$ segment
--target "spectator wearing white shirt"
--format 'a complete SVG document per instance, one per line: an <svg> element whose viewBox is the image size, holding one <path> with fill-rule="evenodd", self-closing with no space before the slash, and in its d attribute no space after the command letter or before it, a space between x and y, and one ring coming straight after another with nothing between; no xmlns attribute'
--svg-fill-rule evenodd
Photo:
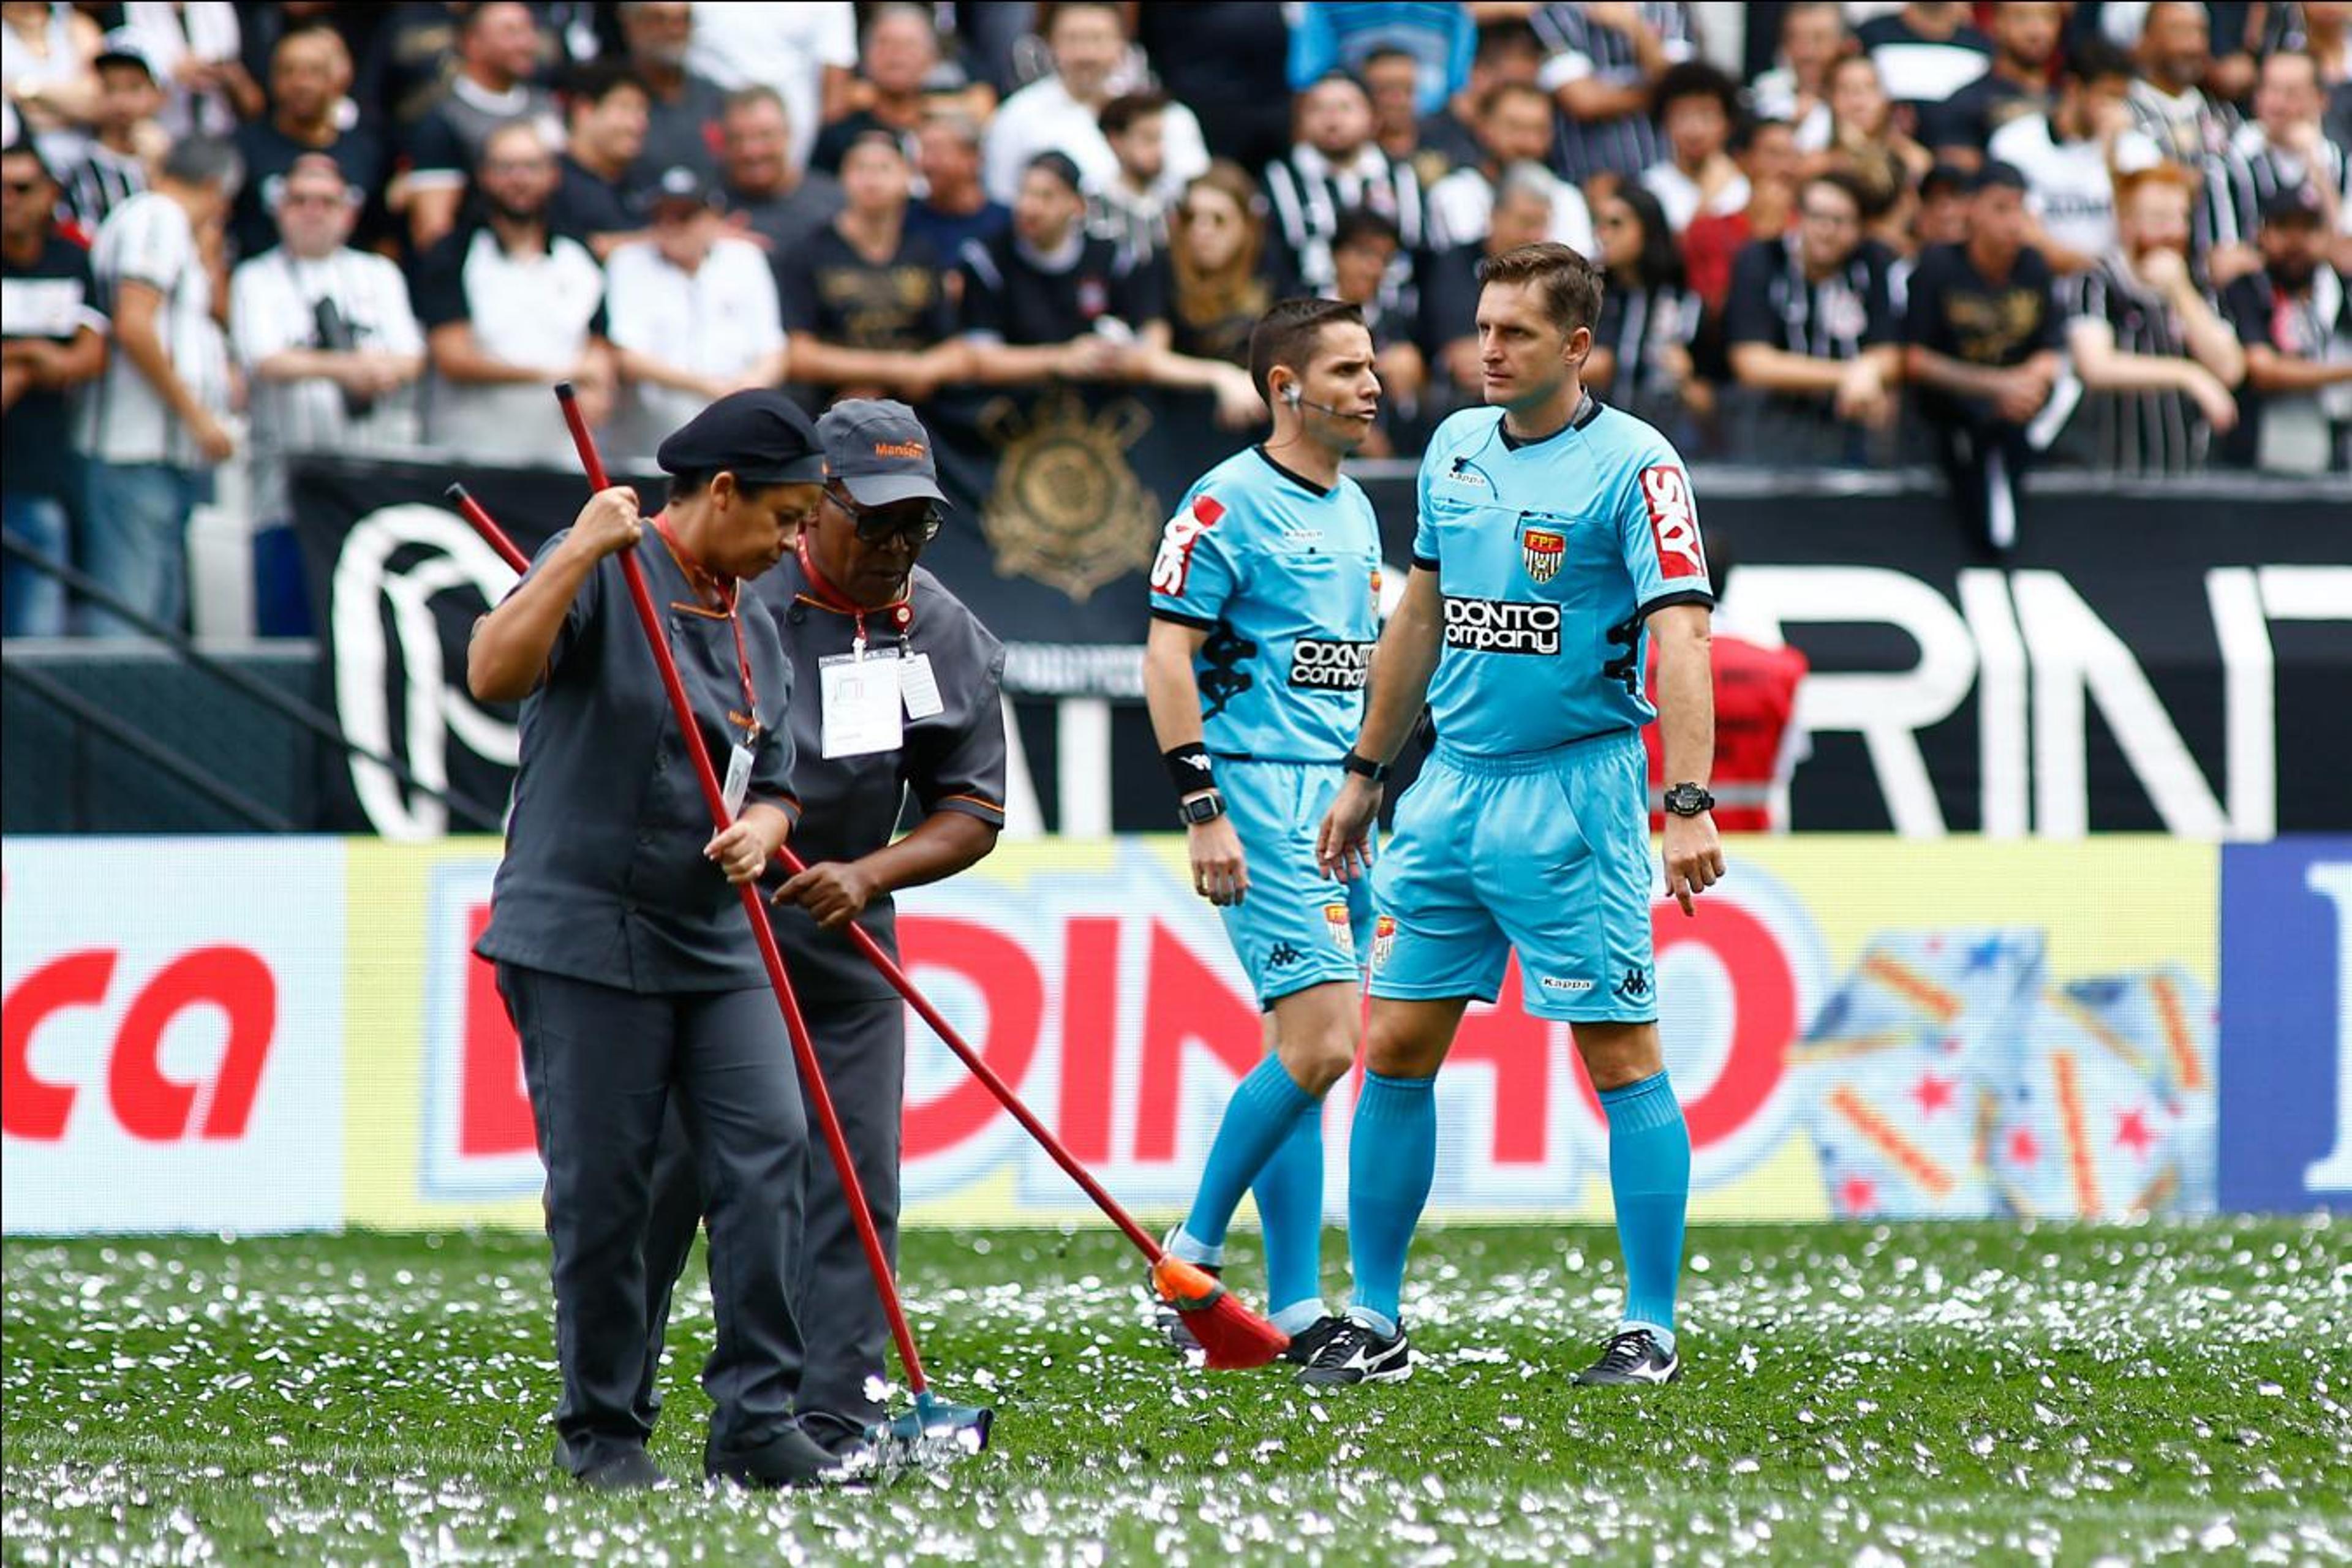
<svg viewBox="0 0 2352 1568"><path fill-rule="evenodd" d="M1477 245L1487 236L1497 189L1505 171L1525 163L1547 163L1554 132L1551 96L1533 83L1502 81L1490 88L1479 111L1478 136L1486 155L1480 164L1456 169L1431 189L1427 204L1428 227L1433 249L1458 249ZM1584 255L1593 255L1595 244L1590 207L1575 185L1555 178L1549 188L1553 217L1545 237L1566 245Z"/></svg>
<svg viewBox="0 0 2352 1568"><path fill-rule="evenodd" d="M729 237L712 192L698 170L684 164L666 171L653 192L651 237L620 246L607 260L607 326L625 387L615 418L614 447L625 453L650 456L664 437L694 417L705 405L735 391L782 384L787 358L775 281L765 255L749 240Z"/></svg>
<svg viewBox="0 0 2352 1568"><path fill-rule="evenodd" d="M78 7L11 0L0 8L0 79L8 106L20 115L47 163L54 169L70 167L81 155L86 141L82 129L93 119L98 93L95 63L102 35L97 24Z"/></svg>
<svg viewBox="0 0 2352 1568"><path fill-rule="evenodd" d="M1985 74L1991 68L1993 52L1990 41L1969 23L1970 6L1955 0L1913 0L1895 14L1875 17L1859 26L1856 36L1863 48L1877 67L1887 93L1898 105L1938 105Z"/></svg>
<svg viewBox="0 0 2352 1568"><path fill-rule="evenodd" d="M1736 88L1731 79L1711 65L1695 60L1671 68L1660 81L1656 96L1656 112L1668 156L1642 173L1641 183L1655 195L1673 231L1678 236L1699 215L1727 216L1746 210L1751 195L1748 178L1727 151L1737 105Z"/></svg>
<svg viewBox="0 0 2352 1568"><path fill-rule="evenodd" d="M227 0L131 0L122 6L122 27L137 37L170 95L160 117L164 130L175 137L194 133L224 137L232 135L239 121L257 118L266 107L266 95L243 64L237 7Z"/></svg>
<svg viewBox="0 0 2352 1568"><path fill-rule="evenodd" d="M730 89L761 84L773 89L783 101L792 136L789 157L793 169L805 169L820 129L849 111L854 71L858 58L855 6L846 0L797 0L793 4L710 3L699 0L693 5L692 32L686 67Z"/></svg>
<svg viewBox="0 0 2352 1568"><path fill-rule="evenodd" d="M1118 79L1129 52L1123 10L1118 5L1082 0L1053 6L1045 35L1054 71L1007 98L988 127L983 154L985 182L991 199L1012 205L1034 158L1045 152L1061 152L1077 165L1086 192L1102 190L1118 178L1118 160L1098 126L1099 111L1119 92L1144 85ZM1160 184L1163 205L1208 166L1209 159L1198 121L1188 108L1171 101L1163 119L1163 164Z"/></svg>
<svg viewBox="0 0 2352 1568"><path fill-rule="evenodd" d="M2114 178L2150 167L2163 159L2156 144L2132 126L2126 98L2135 75L2129 58L2102 38L2092 37L2078 45L2065 65L2058 103L2049 115L2015 119L1994 132L1988 145L1988 159L2017 169L2027 179L2027 209L2032 224L2026 243L2042 253L2054 271L2065 276L2088 271L2116 244Z"/></svg>
<svg viewBox="0 0 2352 1568"><path fill-rule="evenodd" d="M1784 7L1781 16L1780 64L1758 76L1750 89L1753 110L1759 119L1788 121L1793 128L1799 151L1811 153L1827 148L1831 138L1832 115L1828 100L1828 80L1832 68L1845 51L1850 39L1839 0L1799 0Z"/></svg>
<svg viewBox="0 0 2352 1568"><path fill-rule="evenodd" d="M185 137L167 153L152 189L117 207L100 232L91 260L100 290L110 298L116 347L103 377L84 402L79 444L89 460L85 540L88 570L100 584L146 616L176 626L188 617L185 528L195 506L210 498L213 468L231 456L236 444L225 424L233 391L225 341L213 314L214 290L204 248L218 244L238 174L236 150L223 139ZM130 635L131 630L109 613L89 605L85 627L93 635Z"/></svg>
<svg viewBox="0 0 2352 1568"><path fill-rule="evenodd" d="M476 176L478 218L452 231L419 262L415 301L435 375L428 391L427 439L462 457L495 463L564 465L573 461L573 446L551 389L557 381L572 380L592 425L610 415L614 391L609 347L604 342L604 272L584 245L550 231L546 216L558 179L553 152L535 124L518 121L490 132Z"/></svg>
<svg viewBox="0 0 2352 1568"><path fill-rule="evenodd" d="M386 258L348 247L364 197L330 155L315 153L299 155L277 184L272 213L280 243L238 266L232 278L230 319L235 356L249 380L257 562L265 588L287 583L291 552L284 530L291 520L286 461L292 453L379 451L415 444L419 431L414 388L424 369L424 342L401 270ZM267 591L258 596L257 618L265 636L297 631L283 615L285 595Z"/></svg>

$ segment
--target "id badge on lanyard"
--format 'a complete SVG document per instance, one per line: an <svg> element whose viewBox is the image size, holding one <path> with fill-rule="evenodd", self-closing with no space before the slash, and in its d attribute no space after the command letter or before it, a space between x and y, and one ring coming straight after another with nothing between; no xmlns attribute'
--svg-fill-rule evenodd
<svg viewBox="0 0 2352 1568"><path fill-rule="evenodd" d="M903 742L900 655L897 647L877 649L859 647L847 654L824 657L819 660L823 757L835 759L898 750Z"/></svg>

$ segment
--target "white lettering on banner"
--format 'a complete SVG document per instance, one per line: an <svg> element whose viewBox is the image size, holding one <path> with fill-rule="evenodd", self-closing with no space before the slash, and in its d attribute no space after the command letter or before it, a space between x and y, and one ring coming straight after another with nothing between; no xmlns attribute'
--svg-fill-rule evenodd
<svg viewBox="0 0 2352 1568"><path fill-rule="evenodd" d="M2352 1191L2352 863L2321 863L2306 868L2305 887L2334 904L2336 933L2336 997L2335 1143L2329 1152L2305 1168L2305 1184L2312 1191Z"/></svg>
<svg viewBox="0 0 2352 1568"><path fill-rule="evenodd" d="M1881 784L1895 831L1907 837L1941 837L1947 826L1916 733L1951 716L1968 697L1977 671L1977 647L1968 626L1938 591L1909 574L1885 568L1744 565L1738 573L1741 620L1769 628L1769 641L1783 642L1787 623L1875 621L1893 625L1910 636L1920 647L1919 662L1909 670L1885 672L1814 671L1801 685L1796 721L1809 731L1845 731L1861 734Z"/></svg>
<svg viewBox="0 0 2352 1568"><path fill-rule="evenodd" d="M0 1012L0 1217L10 1234L170 1229L257 1231L331 1227L342 1223L343 847L331 839L9 841L0 879L8 908L0 930L5 1002ZM268 896L224 899L221 889L257 887Z"/></svg>
<svg viewBox="0 0 2352 1568"><path fill-rule="evenodd" d="M2005 575L1995 569L1968 569L1960 573L1958 584L1963 616L1977 642L1979 667L1978 713L1980 778L1980 832L1989 838L2021 838L2030 833L2029 792L2028 657L2013 613Z"/></svg>
<svg viewBox="0 0 2352 1568"><path fill-rule="evenodd" d="M2044 837L2076 837L2089 831L2084 696L2095 700L2169 833L2200 838L2221 838L2229 821L2130 649L2082 599L2066 579L2053 571L2020 571L2011 579L2020 623L2033 663L2034 755L2037 827Z"/></svg>
<svg viewBox="0 0 2352 1568"><path fill-rule="evenodd" d="M519 763L519 736L514 727L491 718L446 679L441 637L430 605L435 595L466 586L493 605L514 584L515 573L456 515L436 507L410 502L380 510L355 521L344 541L331 578L330 622L338 717L353 743L384 755L394 750L386 685L385 605L389 604L398 642L404 692L403 761L423 787L446 790L448 780L446 739L453 726L471 750L511 768ZM434 794L408 795L392 773L355 753L349 758L354 792L372 825L386 838L410 841L437 838L446 832L446 805ZM427 546L440 552L399 574L388 563L403 546Z"/></svg>
<svg viewBox="0 0 2352 1568"><path fill-rule="evenodd" d="M2274 654L2254 571L2245 567L2212 568L2206 575L2207 595L2224 668L2225 764L2230 811L2230 836L2242 840L2266 841L2276 834L2276 690Z"/></svg>

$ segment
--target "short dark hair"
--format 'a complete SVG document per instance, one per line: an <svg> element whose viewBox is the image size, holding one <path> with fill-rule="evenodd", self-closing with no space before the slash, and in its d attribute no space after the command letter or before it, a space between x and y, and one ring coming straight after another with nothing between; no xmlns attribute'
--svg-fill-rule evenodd
<svg viewBox="0 0 2352 1568"><path fill-rule="evenodd" d="M600 106L616 91L632 89L651 100L651 91L643 79L628 64L614 59L591 60L573 68L566 78L563 95L564 110L567 115L583 107Z"/></svg>
<svg viewBox="0 0 2352 1568"><path fill-rule="evenodd" d="M1249 342L1249 371L1254 386L1271 404L1270 373L1278 365L1302 372L1314 353L1322 329L1333 324L1364 325L1361 310L1357 305L1329 298L1295 297L1276 301L1253 327Z"/></svg>
<svg viewBox="0 0 2352 1568"><path fill-rule="evenodd" d="M1752 112L1745 112L1736 117L1729 138L1727 150L1735 155L1748 152L1761 134L1769 128L1777 127L1794 131L1794 123L1786 118Z"/></svg>
<svg viewBox="0 0 2352 1568"><path fill-rule="evenodd" d="M166 151L160 167L161 175L182 184L196 186L216 184L233 190L242 179L243 163L236 145L228 139L198 134L180 138Z"/></svg>
<svg viewBox="0 0 2352 1568"><path fill-rule="evenodd" d="M1493 283L1533 283L1540 289L1547 317L1566 332L1594 326L1599 316L1603 278L1598 267L1590 259L1563 243L1546 241L1515 247L1480 260L1475 272L1481 287Z"/></svg>
<svg viewBox="0 0 2352 1568"><path fill-rule="evenodd" d="M1075 160L1059 150L1050 149L1034 154L1024 164L1024 173L1043 171L1066 185L1074 194L1084 194L1084 185L1082 174Z"/></svg>
<svg viewBox="0 0 2352 1568"><path fill-rule="evenodd" d="M0 159L29 158L39 167L41 179L54 184L54 176L47 160L28 133L20 132L19 138L9 142L0 148Z"/></svg>
<svg viewBox="0 0 2352 1568"><path fill-rule="evenodd" d="M1529 22L1520 16L1482 23L1477 29L1473 60L1479 63L1490 63L1496 58L1514 51L1524 51L1540 56L1546 52L1540 37Z"/></svg>
<svg viewBox="0 0 2352 1568"><path fill-rule="evenodd" d="M1858 218L1867 216L1872 211L1873 194L1850 174L1841 170L1832 169L1818 172L1801 180L1798 188L1799 204L1801 207L1803 191L1816 185L1826 186L1838 192L1853 203Z"/></svg>
<svg viewBox="0 0 2352 1568"><path fill-rule="evenodd" d="M1106 137L1122 135L1128 132L1137 121L1153 114L1164 113L1171 101L1166 93L1151 89L1145 89L1116 96L1105 104L1098 116L1098 128Z"/></svg>
<svg viewBox="0 0 2352 1568"><path fill-rule="evenodd" d="M1716 100L1728 121L1736 117L1738 110L1738 88L1731 79L1717 68L1702 60L1685 60L1669 67L1660 78L1652 98L1652 117L1662 123L1670 104L1684 98L1707 98Z"/></svg>
<svg viewBox="0 0 2352 1568"><path fill-rule="evenodd" d="M2138 71L2131 56L2103 36L2094 35L2080 38L2069 47L2061 72L2062 79L2084 85L2105 79L2137 79Z"/></svg>
<svg viewBox="0 0 2352 1568"><path fill-rule="evenodd" d="M1372 208L1360 206L1345 210L1336 218L1329 242L1329 249L1335 253L1370 238L1381 238L1391 245L1402 247L1402 230L1392 219Z"/></svg>

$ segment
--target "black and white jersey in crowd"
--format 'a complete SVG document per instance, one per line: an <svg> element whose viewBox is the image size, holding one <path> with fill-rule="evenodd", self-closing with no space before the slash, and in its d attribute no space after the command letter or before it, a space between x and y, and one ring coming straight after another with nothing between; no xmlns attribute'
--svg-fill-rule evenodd
<svg viewBox="0 0 2352 1568"><path fill-rule="evenodd" d="M1725 306L1727 343L1758 342L1818 360L1854 360L1865 348L1897 341L1899 330L1889 285L1889 255L1875 243L1864 241L1841 264L1817 280L1807 277L1796 237L1751 242L1737 256Z"/></svg>
<svg viewBox="0 0 2352 1568"><path fill-rule="evenodd" d="M212 279L185 210L163 193L147 192L120 205L101 227L90 258L106 312L118 320L121 289L133 281L152 288L162 296L154 321L162 346L177 376L201 406L220 416L229 412L232 392L226 340L214 318ZM210 467L186 426L123 352L110 353L106 370L83 397L77 446L97 460L120 465L161 463L189 469Z"/></svg>
<svg viewBox="0 0 2352 1568"><path fill-rule="evenodd" d="M2047 115L2016 119L1994 132L1988 144L1988 157L2014 166L2028 179L2027 205L2054 244L2089 257L2104 255L2116 245L2114 181L2107 147L2097 138L2063 142ZM2164 161L2157 143L2137 131L2125 130L2114 141L2114 173L2134 173Z"/></svg>
<svg viewBox="0 0 2352 1568"><path fill-rule="evenodd" d="M1400 260L1409 271L1408 257L1423 244L1423 192L1412 163L1391 161L1376 143L1369 142L1352 159L1338 163L1310 144L1301 143L1266 167L1265 180L1277 229L1290 257L1290 270L1314 292L1328 294L1336 282L1329 244L1341 215L1355 207L1368 208L1396 223L1401 235Z"/></svg>
<svg viewBox="0 0 2352 1568"><path fill-rule="evenodd" d="M2087 429L2092 461L2109 471L2124 474L2166 474L2188 471L2204 464L2211 431L2193 400L2185 392L2168 390L2086 394L2074 421L2077 429ZM2117 352L2177 360L2190 358L2185 327L2167 299L2133 278L2119 256L2110 254L2092 270L2060 283L2060 299L2073 331L2085 321L2104 322L2111 329Z"/></svg>
<svg viewBox="0 0 2352 1568"><path fill-rule="evenodd" d="M2299 295L2279 286L2267 270L2258 270L2234 280L2222 295L2222 312L2244 347L2264 347L2289 360L2352 366L2352 292L2334 268L2322 264ZM2232 457L2272 471L2317 472L2352 461L2352 381L2302 394L2263 393L2247 384L2237 389L2242 425L2231 436Z"/></svg>
<svg viewBox="0 0 2352 1568"><path fill-rule="evenodd" d="M2132 81L2126 101L2134 127L2151 139L2168 160L2196 169L2206 160L2225 156L2242 121L2235 110L2193 86L2178 94L2168 93L2149 80Z"/></svg>
<svg viewBox="0 0 2352 1568"><path fill-rule="evenodd" d="M61 208L85 235L94 237L107 217L118 207L149 188L145 161L135 154L121 154L93 141L85 158L62 175Z"/></svg>
<svg viewBox="0 0 2352 1568"><path fill-rule="evenodd" d="M1886 93L1899 104L1939 104L1989 72L1994 53L1989 38L1971 26L1962 25L1948 38L1932 38L1917 31L1901 12L1872 17L1856 30L1857 42L1877 68Z"/></svg>
<svg viewBox="0 0 2352 1568"><path fill-rule="evenodd" d="M2339 232L2352 232L2352 162L2336 143L2320 138L2311 159L2272 144L2259 124L2249 123L2240 128L2226 156L2208 162L2203 168L2204 188L2194 216L2194 233L2200 256L2216 245L2256 242L2261 205L2276 192L2320 184L2336 193Z"/></svg>
<svg viewBox="0 0 2352 1568"><path fill-rule="evenodd" d="M1583 4L1553 3L1539 5L1528 18L1549 55L1537 79L1545 90L1555 94L1567 83L1591 77L1622 86L1644 79L1633 45L1622 32L1592 21ZM1633 177L1660 160L1663 143L1647 109L1600 121L1580 121L1561 112L1555 144L1556 168L1569 179L1580 184L1595 174L1609 173ZM1676 64L1695 57L1688 5L1643 0L1633 7L1661 41L1666 59Z"/></svg>
<svg viewBox="0 0 2352 1568"><path fill-rule="evenodd" d="M296 452L381 451L415 443L419 436L413 386L357 405L331 378L269 379L257 373L264 362L289 350L352 351L420 355L425 345L399 267L383 257L346 247L317 260L293 258L281 246L238 265L230 282L232 346L248 381L255 450L256 517L268 521L289 516L284 455Z"/></svg>
<svg viewBox="0 0 2352 1568"><path fill-rule="evenodd" d="M1087 233L1108 240L1124 254L1143 258L1164 252L1168 243L1167 201L1157 192L1137 193L1121 184L1088 193L1086 226Z"/></svg>
<svg viewBox="0 0 2352 1568"><path fill-rule="evenodd" d="M1667 350L1675 347L1690 352L1702 325L1705 307L1697 295L1687 288L1664 283L1624 289L1612 278L1604 288L1601 308L1594 331L1595 348L1609 350L1613 357L1612 377L1607 384L1591 387L1597 396L1656 424L1649 410L1674 409L1684 375L1668 363Z"/></svg>
<svg viewBox="0 0 2352 1568"><path fill-rule="evenodd" d="M426 439L460 456L495 462L562 464L572 458L572 443L549 384L574 373L593 339L605 333L604 272L584 245L553 235L543 247L509 255L487 224L460 227L436 244L420 261L414 299L420 321L428 334L443 326L467 322L481 353L491 358L544 374L544 380L511 384L459 384L436 375L427 384Z"/></svg>

